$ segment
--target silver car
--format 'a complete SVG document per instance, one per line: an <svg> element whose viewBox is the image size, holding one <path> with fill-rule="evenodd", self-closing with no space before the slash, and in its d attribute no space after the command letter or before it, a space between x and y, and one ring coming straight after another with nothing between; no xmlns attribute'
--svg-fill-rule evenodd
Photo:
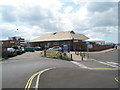
<svg viewBox="0 0 120 90"><path fill-rule="evenodd" d="M17 54L16 50L13 48L7 48L8 57L9 56L16 56Z"/></svg>

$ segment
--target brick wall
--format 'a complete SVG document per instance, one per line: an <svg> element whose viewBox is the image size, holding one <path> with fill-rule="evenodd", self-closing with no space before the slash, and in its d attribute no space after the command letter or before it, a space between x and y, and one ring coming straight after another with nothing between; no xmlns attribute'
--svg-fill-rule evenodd
<svg viewBox="0 0 120 90"><path fill-rule="evenodd" d="M98 45L95 43L91 42L89 43L93 45L93 48L89 49L89 51L99 51L111 48L113 48L113 46L111 45ZM78 42L74 42L73 47L74 45L74 51L75 49L78 50L87 51L87 46L86 42L80 42L82 43Z"/></svg>

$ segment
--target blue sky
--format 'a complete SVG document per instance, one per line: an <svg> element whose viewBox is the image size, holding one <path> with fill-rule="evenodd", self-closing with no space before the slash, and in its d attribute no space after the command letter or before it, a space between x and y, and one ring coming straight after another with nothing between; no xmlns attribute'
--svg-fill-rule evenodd
<svg viewBox="0 0 120 90"><path fill-rule="evenodd" d="M48 33L59 31L66 31L73 30L77 33L81 33L87 36L92 40L101 40L113 42L117 43L118 41L118 2L92 2L85 1L87 2L81 2L81 0L10 0L12 1L6 0L2 0L4 1L0 1L0 30L2 33L2 37L0 37L1 40L6 39L11 36L15 36L18 35L25 38L26 40L30 40ZM19 28L19 31L15 30Z"/></svg>

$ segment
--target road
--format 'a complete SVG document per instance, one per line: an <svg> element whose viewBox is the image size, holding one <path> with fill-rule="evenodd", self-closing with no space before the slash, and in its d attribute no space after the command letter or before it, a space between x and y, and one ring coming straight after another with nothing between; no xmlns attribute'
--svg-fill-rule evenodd
<svg viewBox="0 0 120 90"><path fill-rule="evenodd" d="M118 50L108 51L110 52L99 53L95 53L97 54L92 53L91 52L90 57L92 57L96 59L102 61L104 61L107 62L105 61L110 62L114 62L118 63L118 58L120 58L120 55L118 55L118 52L120 52L120 49L116 49Z"/></svg>
<svg viewBox="0 0 120 90"><path fill-rule="evenodd" d="M74 61L72 62L64 60L47 58L40 57L40 53L38 52L28 52L22 55L17 56L13 58L6 60L3 62L2 63L2 87L5 88L24 88L29 78L33 75L39 71L49 68L55 67L57 67L53 69L45 72L42 74L41 75L39 79L39 88L82 88L118 88L118 81L117 83L115 79L118 75L117 64L114 64L113 62L118 63L117 62L117 56L116 58L117 51L111 51L111 52L99 54L91 54L92 57L97 57L97 60L95 61L86 61L76 62ZM38 76L36 76L33 81L31 87L32 88L34 88L36 84L36 81ZM113 64L109 63L107 62L112 62L112 63ZM100 61L102 62L97 62Z"/></svg>

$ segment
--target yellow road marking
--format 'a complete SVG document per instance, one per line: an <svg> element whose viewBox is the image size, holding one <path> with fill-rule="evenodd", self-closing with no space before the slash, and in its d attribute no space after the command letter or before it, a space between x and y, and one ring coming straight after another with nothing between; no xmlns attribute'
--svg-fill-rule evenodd
<svg viewBox="0 0 120 90"><path fill-rule="evenodd" d="M42 74L42 73L51 69L56 68L54 67L52 68L48 68L40 71L32 75L27 82L27 83L24 90L29 90L31 86L33 80L35 76L39 75L37 74Z"/></svg>
<svg viewBox="0 0 120 90"><path fill-rule="evenodd" d="M120 68L89 68L87 69L94 70L119 70Z"/></svg>

